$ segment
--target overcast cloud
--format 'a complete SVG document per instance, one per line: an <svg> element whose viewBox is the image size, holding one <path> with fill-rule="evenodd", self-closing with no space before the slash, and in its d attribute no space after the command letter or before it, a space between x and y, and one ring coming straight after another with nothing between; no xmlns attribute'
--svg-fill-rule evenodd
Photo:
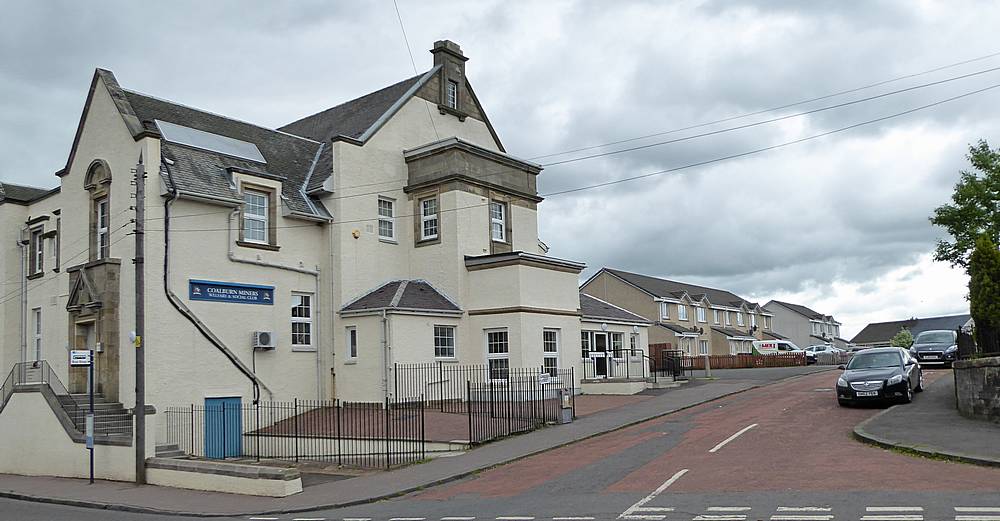
<svg viewBox="0 0 1000 521"><path fill-rule="evenodd" d="M1000 51L995 29L1000 25L1000 5L992 2L761 1L647 2L435 2L398 0L418 71L429 69L431 42L445 38L458 42L469 57L468 75L509 152L527 158L674 129L807 99ZM776 296L837 316L850 336L870 321L967 312L965 274L929 259L934 241L941 233L926 220L934 208L948 200L969 144L986 137L998 144L999 89L924 111L766 153L596 189L551 197L540 206L540 235L555 256L585 261L592 269L606 266L726 288L762 302ZM55 187L53 172L64 165L94 67L110 68L128 88L268 126L278 126L414 75L392 2L44 2L6 2L0 40L0 180ZM541 193L549 193L672 168L781 143L906 110L1000 82L1000 71L853 106L720 135L546 168L539 181ZM999 66L1000 56L784 111L602 149L537 159L544 163L771 118Z"/></svg>

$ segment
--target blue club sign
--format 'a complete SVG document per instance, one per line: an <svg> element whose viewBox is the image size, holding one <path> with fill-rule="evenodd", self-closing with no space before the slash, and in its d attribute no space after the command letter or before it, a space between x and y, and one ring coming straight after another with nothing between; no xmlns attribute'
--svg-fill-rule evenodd
<svg viewBox="0 0 1000 521"><path fill-rule="evenodd" d="M273 305L274 287L270 286L236 283L200 280L190 279L189 284L189 300L266 305Z"/></svg>

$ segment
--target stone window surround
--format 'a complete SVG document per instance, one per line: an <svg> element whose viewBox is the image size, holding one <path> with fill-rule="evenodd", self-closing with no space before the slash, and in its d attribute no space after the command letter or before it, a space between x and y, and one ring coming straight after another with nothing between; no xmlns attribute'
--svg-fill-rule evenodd
<svg viewBox="0 0 1000 521"><path fill-rule="evenodd" d="M44 252L45 236L44 225L38 225L33 227L29 228L29 253L28 274L26 278L30 280L39 278L44 276Z"/></svg>
<svg viewBox="0 0 1000 521"><path fill-rule="evenodd" d="M433 189L411 194L411 198L413 201L413 215L418 217L414 219L414 243L415 247L421 247L440 243L442 234L442 213L440 193L439 188ZM438 231L437 236L431 238L423 239L422 236L423 217L422 212L422 201L426 200L433 198L437 200L437 209Z"/></svg>
<svg viewBox="0 0 1000 521"><path fill-rule="evenodd" d="M110 255L110 237L108 237L108 251L104 252L100 251L98 228L98 222L99 202L104 201L106 205L108 222L112 218L111 207L110 187L113 177L109 165L103 159L95 159L88 168L83 188L90 193L89 230L89 261L94 261L106 258ZM110 226L107 232L110 236Z"/></svg>
<svg viewBox="0 0 1000 521"><path fill-rule="evenodd" d="M398 244L398 235L397 218L398 214L397 209L396 199L391 197L379 195L376 201L376 233L380 242ZM391 216L382 216L381 211L381 202L387 202L390 204ZM391 228L392 235L383 235L381 229L382 220L388 222Z"/></svg>
<svg viewBox="0 0 1000 521"><path fill-rule="evenodd" d="M245 182L240 183L241 198L244 191L248 190L268 195L267 235L267 243L252 242L244 240L244 204L240 204L239 227L239 235L236 244L242 247L260 249L271 251L278 251L280 248L277 243L277 204L276 188Z"/></svg>

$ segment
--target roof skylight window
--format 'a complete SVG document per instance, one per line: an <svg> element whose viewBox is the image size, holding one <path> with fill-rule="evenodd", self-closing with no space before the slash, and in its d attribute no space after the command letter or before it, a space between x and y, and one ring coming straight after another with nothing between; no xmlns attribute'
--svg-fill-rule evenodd
<svg viewBox="0 0 1000 521"><path fill-rule="evenodd" d="M255 144L248 142L159 120L154 121L166 141L223 154L234 157L266 164L265 159Z"/></svg>

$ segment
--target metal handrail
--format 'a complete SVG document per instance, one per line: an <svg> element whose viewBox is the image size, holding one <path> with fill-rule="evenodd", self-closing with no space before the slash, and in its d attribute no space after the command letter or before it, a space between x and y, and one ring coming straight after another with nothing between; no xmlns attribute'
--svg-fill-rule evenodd
<svg viewBox="0 0 1000 521"><path fill-rule="evenodd" d="M4 408L19 386L40 384L45 385L58 397L63 396L69 397L70 393L60 380L46 360L37 360L28 362L19 362L14 364L11 370L0 388L0 413ZM62 407L70 417L76 429L82 432L84 419L80 412L80 405L74 399L68 400L59 400ZM38 374L38 381L28 381L29 375Z"/></svg>

